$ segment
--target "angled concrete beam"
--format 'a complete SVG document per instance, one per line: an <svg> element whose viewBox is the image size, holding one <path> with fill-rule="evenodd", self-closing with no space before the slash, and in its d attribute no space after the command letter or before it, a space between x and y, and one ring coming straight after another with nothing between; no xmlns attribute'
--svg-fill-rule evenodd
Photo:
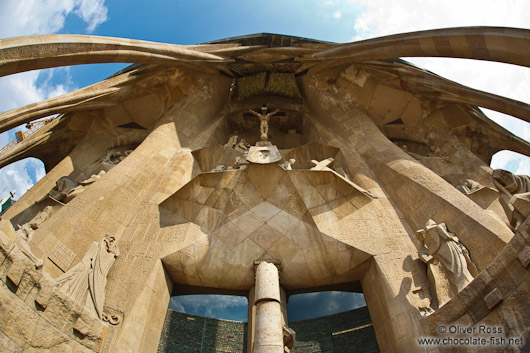
<svg viewBox="0 0 530 353"><path fill-rule="evenodd" d="M25 140L6 152L0 154L0 169L14 162L31 156L31 150L37 146L45 144L50 138L52 134L49 128L44 130L46 130L36 136L34 136L30 139Z"/></svg>
<svg viewBox="0 0 530 353"><path fill-rule="evenodd" d="M522 102L482 91L473 89L447 80L431 78L413 77L406 77L402 79L402 86L406 85L406 89L412 92L417 92L440 100L473 105L482 107L506 114L530 123L530 105Z"/></svg>
<svg viewBox="0 0 530 353"><path fill-rule="evenodd" d="M357 62L405 57L448 57L474 59L507 63L530 67L530 30L512 28L490 27L459 27L453 28L429 30L387 36L356 42L348 43L338 47L321 51L315 54L303 56L302 59L309 60L320 60L350 58Z"/></svg>
<svg viewBox="0 0 530 353"><path fill-rule="evenodd" d="M193 62L228 62L232 60L223 57L186 48L185 46L121 38L80 35L64 35L44 35L9 38L0 40L0 76L33 70L63 66L84 64L121 62L126 63L161 64L172 64L184 61Z"/></svg>
<svg viewBox="0 0 530 353"><path fill-rule="evenodd" d="M0 114L0 133L4 132L19 125L41 118L61 113L65 113L82 109L97 109L111 105L119 99L115 94L132 83L131 82L139 79L138 72L130 72L115 76L94 84L60 96L14 109ZM143 68L140 72L148 72L150 68ZM105 97L105 100L100 99Z"/></svg>
<svg viewBox="0 0 530 353"><path fill-rule="evenodd" d="M530 123L530 105L523 102L471 88L466 86L412 66L390 64L386 63L374 63L372 64L366 64L367 67L382 68L386 71L394 73L399 76L401 89L414 93L418 93L426 97L433 98L444 101L468 104L485 108L509 115Z"/></svg>
<svg viewBox="0 0 530 353"><path fill-rule="evenodd" d="M14 109L0 115L0 133L4 132L19 125L41 118L61 113L65 113L81 109L86 110L103 108L111 105L114 103L108 100L103 101L99 99L117 92L120 88L108 88L106 89L89 92L81 92L77 91L54 98Z"/></svg>

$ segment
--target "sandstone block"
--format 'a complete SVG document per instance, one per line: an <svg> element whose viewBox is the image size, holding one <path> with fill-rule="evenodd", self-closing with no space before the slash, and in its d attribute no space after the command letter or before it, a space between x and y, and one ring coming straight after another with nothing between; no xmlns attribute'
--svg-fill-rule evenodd
<svg viewBox="0 0 530 353"><path fill-rule="evenodd" d="M504 299L502 294L498 288L494 288L492 291L487 294L484 298L484 300L487 306L490 310Z"/></svg>

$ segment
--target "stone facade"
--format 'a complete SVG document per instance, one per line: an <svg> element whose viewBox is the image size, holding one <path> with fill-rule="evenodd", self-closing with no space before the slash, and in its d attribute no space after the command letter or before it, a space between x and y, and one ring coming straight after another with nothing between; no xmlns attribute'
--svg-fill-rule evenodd
<svg viewBox="0 0 530 353"><path fill-rule="evenodd" d="M290 352L299 353L333 353L362 352L368 353L379 352L372 323L368 311L367 306L342 313L311 319L289 322L290 327L296 332L296 342ZM227 352L236 353L247 353L246 323L200 317L174 311L170 309L166 315L158 349L159 353Z"/></svg>
<svg viewBox="0 0 530 353"><path fill-rule="evenodd" d="M198 353L219 352L246 353L247 338L246 334L247 330L247 323L214 319L177 312L170 309L166 315L157 353Z"/></svg>
<svg viewBox="0 0 530 353"><path fill-rule="evenodd" d="M297 341L292 350L295 353L314 353L318 352L327 353L331 353L340 352L345 353L352 352L375 353L379 351L375 337L375 333L367 307L364 307L342 313L311 319L292 322L289 324L297 333Z"/></svg>
<svg viewBox="0 0 530 353"><path fill-rule="evenodd" d="M0 75L5 75L34 69L95 62L124 61L137 63L101 82L62 96L0 114L0 131L55 114L62 115L0 156L0 167L29 156L43 160L48 174L2 215L0 268L1 344L31 352L48 351L156 352L171 294L184 291L247 295L249 299L248 352L290 350L294 333L289 329L285 298L294 292L323 290L348 285L364 293L379 348L382 352L441 351L446 348L421 345L417 339L433 336L436 325L499 325L513 338L521 338L523 343L501 348L515 352L528 350L529 308L522 304L528 295L529 234L526 223L530 208L526 179L492 171L488 165L493 154L506 148L530 156L530 145L487 119L477 105L529 120L529 105L465 87L408 64L395 56L443 56L498 61L530 67L526 29L472 27L416 32L343 45L293 37L264 34L188 46L89 36L57 35L7 39L0 41ZM278 277L265 281L280 294L261 296L260 266L275 267ZM262 325L266 317L274 317L269 328Z"/></svg>

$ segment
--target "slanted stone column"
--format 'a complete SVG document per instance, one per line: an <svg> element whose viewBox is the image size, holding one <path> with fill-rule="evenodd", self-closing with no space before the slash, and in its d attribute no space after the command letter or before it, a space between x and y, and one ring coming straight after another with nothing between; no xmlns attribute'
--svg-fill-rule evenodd
<svg viewBox="0 0 530 353"><path fill-rule="evenodd" d="M255 326L254 337L254 343L252 353L284 353L282 325L282 313L278 270L275 264L267 262L260 262L256 268L256 273L254 299L254 303L256 310L254 328Z"/></svg>

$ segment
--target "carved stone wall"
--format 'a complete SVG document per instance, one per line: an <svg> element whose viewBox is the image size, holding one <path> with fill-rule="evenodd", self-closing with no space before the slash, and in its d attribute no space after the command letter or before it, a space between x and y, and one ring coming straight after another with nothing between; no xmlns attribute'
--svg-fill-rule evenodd
<svg viewBox="0 0 530 353"><path fill-rule="evenodd" d="M0 155L0 166L32 154L44 160L48 173L1 217L15 226L22 226L18 239L13 228L1 226L10 241L4 242L1 269L2 331L10 340L24 350L96 350L104 352L156 352L172 290L185 286L249 293L254 289L254 261L268 261L279 265L279 286L293 291L359 281L366 299L379 349L385 352L430 351L416 340L432 332L435 323L470 319L472 323L501 321L510 333L524 335L528 326L527 309L521 307L521 298L529 295L525 220L529 201L518 196L507 208L516 218L502 216L496 194L468 196L456 188L462 180L471 179L490 189L493 185L489 159L497 150L510 149L530 156L530 145L487 119L475 104L527 119L529 108L524 104L461 86L399 60L395 55L442 55L504 61L530 67L530 59L523 46L512 44L529 35L527 30L504 28L455 28L406 34L342 45L292 37L264 34L193 46L184 46L110 38L59 35L2 40L0 75L58 65L122 58L139 62L115 76L94 85L50 100L0 114L0 131L52 114L65 114L40 135L25 140L9 153ZM480 273L433 314L429 308L427 270L418 255L420 244L414 233L430 219L445 224L465 247ZM85 255L106 234L112 234L121 254L113 261L99 267L107 282L100 294L90 294L107 315L90 322L73 302L51 286L52 280L98 258ZM250 89L250 97L235 100L235 82L257 74L265 80L258 90ZM253 113L265 105L278 114L262 132ZM237 146L224 147L232 136L238 136ZM70 48L68 56L57 56L57 49ZM469 33L480 40L460 42ZM247 160L246 149L258 152ZM113 316L124 317L118 324Z"/></svg>
<svg viewBox="0 0 530 353"><path fill-rule="evenodd" d="M520 352L527 352L530 348L530 307L528 303L528 294L530 279L530 223L528 219L519 229L511 240L494 261L481 272L474 280L452 299L438 310L429 316L421 319L420 323L424 328L426 336L443 339L448 337L459 338L479 337L485 339L488 344L480 347L480 351L487 352L496 352L500 350ZM465 351L464 347L459 349L458 344L448 345L448 348ZM451 334L460 327L459 335ZM496 343L491 341L492 337L500 340ZM448 332L439 329L443 326Z"/></svg>

